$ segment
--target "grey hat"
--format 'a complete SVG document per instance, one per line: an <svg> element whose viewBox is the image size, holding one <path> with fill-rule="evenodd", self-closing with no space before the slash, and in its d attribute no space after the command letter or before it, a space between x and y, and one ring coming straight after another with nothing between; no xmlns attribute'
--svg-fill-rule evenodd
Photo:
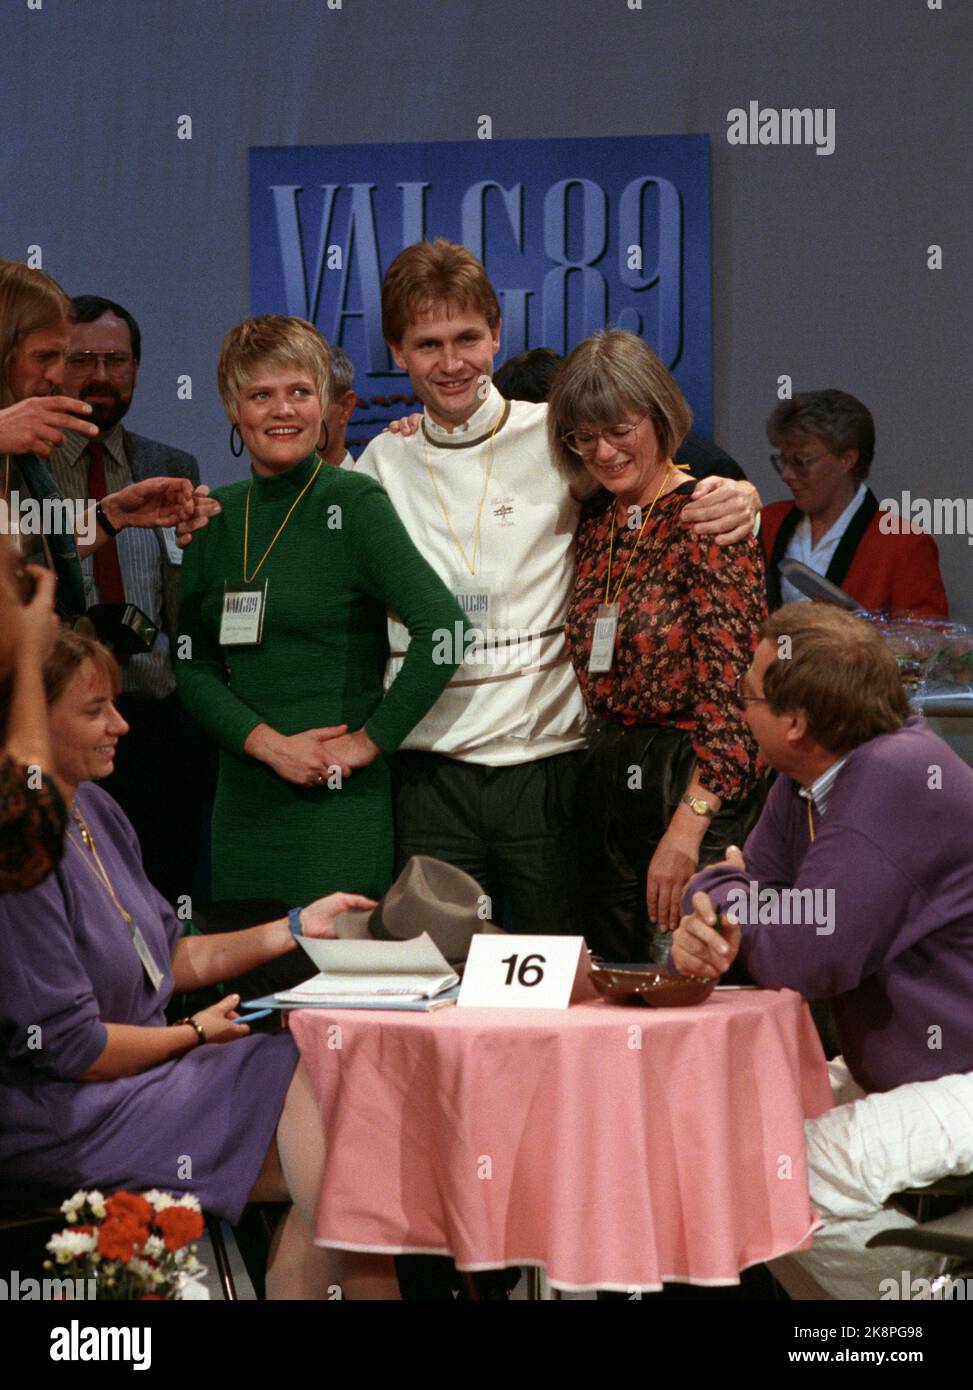
<svg viewBox="0 0 973 1390"><path fill-rule="evenodd" d="M473 935L479 932L499 933L501 929L481 917L483 904L490 901L478 882L457 867L430 856L416 855L409 859L396 880L375 909L345 911L335 918L334 925L338 939L408 940L426 932L447 960L452 963L465 962Z"/></svg>

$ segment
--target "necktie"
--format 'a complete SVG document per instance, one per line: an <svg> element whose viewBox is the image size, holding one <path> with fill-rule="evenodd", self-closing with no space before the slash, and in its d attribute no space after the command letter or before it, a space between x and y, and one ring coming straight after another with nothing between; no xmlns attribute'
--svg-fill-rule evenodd
<svg viewBox="0 0 973 1390"><path fill-rule="evenodd" d="M125 599L122 575L115 538L113 536L93 554L93 576L100 603L123 603ZM89 475L88 480L89 496L95 501L101 501L107 493L103 445L100 440L93 440L88 444L89 461Z"/></svg>

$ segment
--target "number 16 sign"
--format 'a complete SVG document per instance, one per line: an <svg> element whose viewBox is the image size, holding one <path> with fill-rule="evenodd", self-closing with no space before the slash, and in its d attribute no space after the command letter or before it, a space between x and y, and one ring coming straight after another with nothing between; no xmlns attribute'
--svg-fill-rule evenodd
<svg viewBox="0 0 973 1390"><path fill-rule="evenodd" d="M588 979L590 964L584 940L581 936L541 936L485 934L473 936L458 999L458 1005L528 1008L566 1008L570 1002L592 997L596 992Z"/></svg>

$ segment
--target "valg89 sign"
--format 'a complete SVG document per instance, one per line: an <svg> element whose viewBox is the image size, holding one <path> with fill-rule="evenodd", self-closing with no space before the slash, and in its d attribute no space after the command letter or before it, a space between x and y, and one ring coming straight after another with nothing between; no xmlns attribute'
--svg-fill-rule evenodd
<svg viewBox="0 0 973 1390"><path fill-rule="evenodd" d="M461 242L483 260L499 296L504 327L499 360L538 345L564 352L584 337L609 323L640 333L671 368L692 406L700 433L709 433L711 420L708 136L695 135L542 141L476 140L435 144L359 145L251 149L250 159L252 312L286 312L312 320L330 342L344 346L355 364L358 395L371 401L367 419L353 417L352 432L364 426L374 434L388 416L402 413L401 396L410 388L392 362L381 333L380 290L383 273L401 248L423 238L441 236Z"/></svg>

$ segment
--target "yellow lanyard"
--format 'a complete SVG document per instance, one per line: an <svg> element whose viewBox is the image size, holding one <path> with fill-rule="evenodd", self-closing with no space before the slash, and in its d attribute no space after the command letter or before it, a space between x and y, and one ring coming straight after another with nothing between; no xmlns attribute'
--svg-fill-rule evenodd
<svg viewBox="0 0 973 1390"><path fill-rule="evenodd" d="M285 528L293 513L318 476L324 461L319 456L317 466L306 484L292 504L279 528L251 574L247 574L248 556L250 503L253 484L251 479L246 499L243 563L244 582L249 583L254 579Z"/></svg>
<svg viewBox="0 0 973 1390"><path fill-rule="evenodd" d="M641 542L646 525L653 511L667 479L671 463L667 465L658 489L643 520L638 536L630 554L621 578L616 588L614 599L609 598L616 516L616 507L612 505L612 520L606 576L605 597L605 605L617 602L620 593L635 555Z"/></svg>
<svg viewBox="0 0 973 1390"><path fill-rule="evenodd" d="M122 918L127 924L131 924L133 918L121 904L95 847L93 838L82 816L77 810L73 809L72 814L80 829L83 843L94 859L95 863L91 863L81 846L68 834L69 839L82 855L83 861L94 875L102 882Z"/></svg>
<svg viewBox="0 0 973 1390"><path fill-rule="evenodd" d="M424 462L452 540L471 576L475 576L477 559L480 548L480 541L482 514L492 471L494 451L494 437L507 411L504 403L488 438L489 448L489 457L473 535L472 563L467 557L466 552L455 531L429 461L425 430L422 431Z"/></svg>
<svg viewBox="0 0 973 1390"><path fill-rule="evenodd" d="M811 843L813 844L815 839L815 832L812 813L812 801L808 797L807 802L808 819L809 835Z"/></svg>

